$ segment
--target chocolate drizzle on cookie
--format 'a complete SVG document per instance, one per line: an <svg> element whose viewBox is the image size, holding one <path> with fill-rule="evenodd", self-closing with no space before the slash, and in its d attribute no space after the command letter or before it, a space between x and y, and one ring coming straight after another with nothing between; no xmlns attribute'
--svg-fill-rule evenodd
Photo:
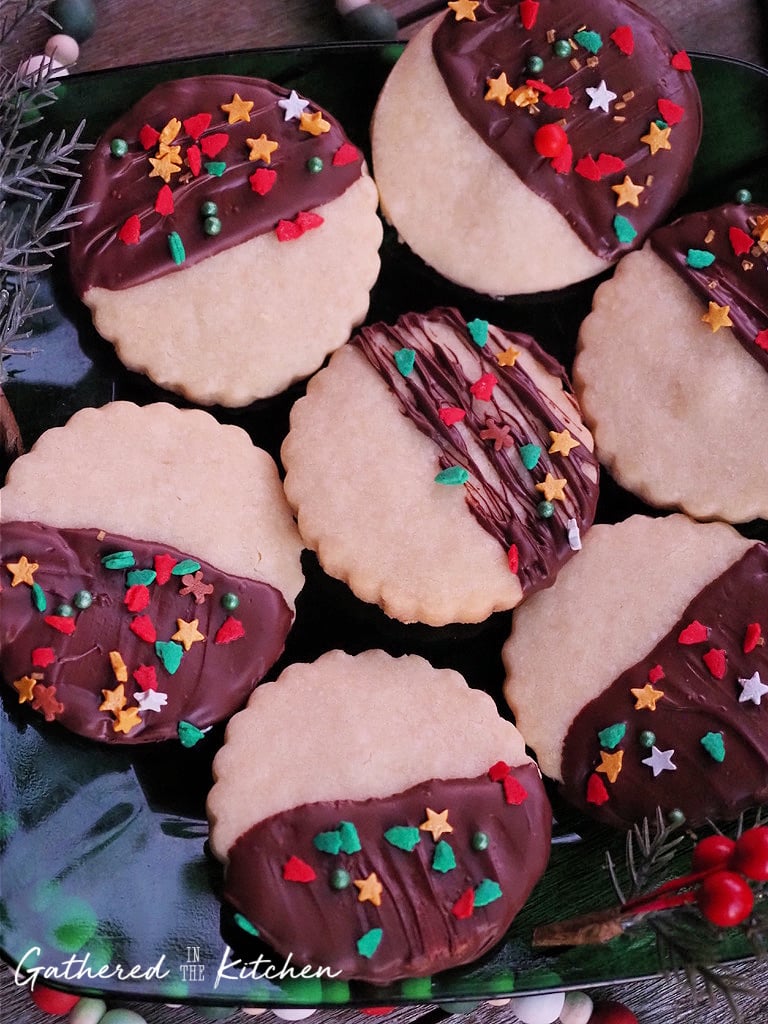
<svg viewBox="0 0 768 1024"><path fill-rule="evenodd" d="M511 3L506 0L480 0L469 19L448 12L433 36L433 56L457 110L530 189L554 205L592 252L610 261L639 244L655 224L659 223L684 191L701 132L701 105L687 55L675 51L664 28L652 17L622 0L604 0L578 8L569 0L542 0L537 4ZM552 259L558 258L553 238Z"/></svg>
<svg viewBox="0 0 768 1024"><path fill-rule="evenodd" d="M756 544L692 600L679 621L651 651L579 712L565 737L562 759L562 792L568 800L610 825L623 827L653 816L658 806L667 812L680 809L691 824L736 817L740 811L768 799L768 622L768 545Z"/></svg>
<svg viewBox="0 0 768 1024"><path fill-rule="evenodd" d="M261 820L236 840L229 851L224 896L277 952L290 952L298 964L329 965L347 977L378 983L428 974L475 959L499 941L545 869L549 854L551 810L535 764L512 767L500 762L485 775L474 779L430 780L387 798L305 804Z"/></svg>
<svg viewBox="0 0 768 1024"><path fill-rule="evenodd" d="M768 371L768 207L751 204L727 204L711 210L687 215L653 232L649 240L653 251L675 270L702 302L702 318L714 332L725 328L764 369Z"/></svg>
<svg viewBox="0 0 768 1024"><path fill-rule="evenodd" d="M428 314L406 314L393 325L378 324L362 329L352 343L359 347L396 396L402 411L439 448L437 484L461 484L473 516L507 551L511 570L518 574L525 594L550 584L559 567L578 546L573 537L593 522L598 490L597 460L587 446L571 439L562 411L537 385L516 356L524 349L557 381L569 387L563 368L528 335L506 332L483 321L466 323L456 309L437 309ZM450 329L450 342L433 333L436 326ZM562 404L572 401L565 393Z"/></svg>

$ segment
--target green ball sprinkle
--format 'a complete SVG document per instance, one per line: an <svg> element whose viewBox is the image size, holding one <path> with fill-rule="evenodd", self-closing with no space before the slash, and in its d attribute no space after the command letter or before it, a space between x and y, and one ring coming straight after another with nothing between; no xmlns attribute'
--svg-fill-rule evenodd
<svg viewBox="0 0 768 1024"><path fill-rule="evenodd" d="M68 618L74 616L74 610L71 604L63 603L56 608L56 615Z"/></svg>
<svg viewBox="0 0 768 1024"><path fill-rule="evenodd" d="M667 813L667 818L671 825L681 825L685 820L685 814L681 809L676 808Z"/></svg>
<svg viewBox="0 0 768 1024"><path fill-rule="evenodd" d="M471 842L472 848L476 851L480 852L486 850L489 845L489 838L487 834L481 831L478 831L473 834Z"/></svg>
<svg viewBox="0 0 768 1024"><path fill-rule="evenodd" d="M122 158L128 154L128 145L125 139L119 138L114 138L110 144L110 149L111 155L115 158Z"/></svg>
<svg viewBox="0 0 768 1024"><path fill-rule="evenodd" d="M735 194L735 202L739 204L748 204L752 202L752 195L751 191L745 188L741 188Z"/></svg>
<svg viewBox="0 0 768 1024"><path fill-rule="evenodd" d="M656 738L655 733L649 730L644 730L639 737L639 741L642 747L649 749L655 744Z"/></svg>
<svg viewBox="0 0 768 1024"><path fill-rule="evenodd" d="M324 167L323 159L317 156L313 156L308 159L306 165L308 171L312 174L316 174L322 171Z"/></svg>
<svg viewBox="0 0 768 1024"><path fill-rule="evenodd" d="M544 69L544 60L539 56L536 55L529 57L526 63L526 67L529 72L534 74L538 74Z"/></svg>
<svg viewBox="0 0 768 1024"><path fill-rule="evenodd" d="M552 502L545 500L539 503L537 507L537 514L543 519L551 518L555 512L555 507Z"/></svg>
<svg viewBox="0 0 768 1024"><path fill-rule="evenodd" d="M330 884L333 889L338 890L342 890L348 888L351 882L350 874L345 869L335 869L330 876Z"/></svg>
<svg viewBox="0 0 768 1024"><path fill-rule="evenodd" d="M74 595L73 602L74 606L80 610L88 609L93 603L93 596L88 590L80 590Z"/></svg>
<svg viewBox="0 0 768 1024"><path fill-rule="evenodd" d="M232 592L228 592L221 596L221 604L224 609L228 611L232 611L238 608L240 601L238 595Z"/></svg>
<svg viewBox="0 0 768 1024"><path fill-rule="evenodd" d="M559 39L554 42L553 49L555 56L563 58L571 55L572 49L570 44L567 39Z"/></svg>
<svg viewBox="0 0 768 1024"><path fill-rule="evenodd" d="M222 226L221 221L218 217L210 216L205 219L203 225L203 229L206 235L211 236L217 236L221 231Z"/></svg>
<svg viewBox="0 0 768 1024"><path fill-rule="evenodd" d="M218 215L218 206L213 200L205 200L200 207L200 215L205 218Z"/></svg>

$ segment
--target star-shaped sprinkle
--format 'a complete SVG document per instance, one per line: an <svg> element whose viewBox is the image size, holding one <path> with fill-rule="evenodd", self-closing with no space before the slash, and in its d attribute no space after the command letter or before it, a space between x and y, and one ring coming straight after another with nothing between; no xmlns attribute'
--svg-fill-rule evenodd
<svg viewBox="0 0 768 1024"><path fill-rule="evenodd" d="M269 139L264 132L257 138L247 138L246 143L250 150L249 161L262 160L267 164L271 164L271 154L280 146L277 142Z"/></svg>
<svg viewBox="0 0 768 1024"><path fill-rule="evenodd" d="M128 678L128 674L127 667L119 651L109 651L109 657L111 665L115 678L119 682L127 682Z"/></svg>
<svg viewBox="0 0 768 1024"><path fill-rule="evenodd" d="M560 432L549 431L549 435L552 441L552 443L548 450L549 454L556 453L561 454L567 458L573 448L581 446L579 442L573 438L567 428Z"/></svg>
<svg viewBox="0 0 768 1024"><path fill-rule="evenodd" d="M116 713L116 718L113 724L113 728L114 732L120 732L127 734L134 728L142 724L142 720L139 714L140 708L135 704Z"/></svg>
<svg viewBox="0 0 768 1024"><path fill-rule="evenodd" d="M513 348L514 347L510 347L505 350L497 354L496 359L498 364L502 366L514 367L517 359L520 355L520 351Z"/></svg>
<svg viewBox="0 0 768 1024"><path fill-rule="evenodd" d="M609 753L600 750L601 764L597 766L596 771L607 775L609 782L615 783L622 769L624 750L619 750L613 753Z"/></svg>
<svg viewBox="0 0 768 1024"><path fill-rule="evenodd" d="M364 879L357 879L352 882L358 890L358 902L370 901L373 905L377 907L381 905L381 895L383 891L383 887L374 871Z"/></svg>
<svg viewBox="0 0 768 1024"><path fill-rule="evenodd" d="M125 686L121 682L115 689L102 689L104 700L99 706L100 711L112 712L116 714L126 705Z"/></svg>
<svg viewBox="0 0 768 1024"><path fill-rule="evenodd" d="M768 214L762 214L756 216L755 226L753 230L753 234L759 242L765 243L768 242Z"/></svg>
<svg viewBox="0 0 768 1024"><path fill-rule="evenodd" d="M301 98L293 88L288 97L277 101L278 105L284 112L284 121L299 119L307 106L309 105L309 101Z"/></svg>
<svg viewBox="0 0 768 1024"><path fill-rule="evenodd" d="M436 842L444 833L449 833L453 832L453 826L448 823L448 809L438 813L430 808L426 808L427 819L419 825L419 829L423 831L429 831L433 838Z"/></svg>
<svg viewBox="0 0 768 1024"><path fill-rule="evenodd" d="M203 604L207 596L213 593L214 589L213 584L206 584L203 579L203 572L199 570L193 574L187 574L182 577L182 586L178 592L182 596L193 595L197 604Z"/></svg>
<svg viewBox="0 0 768 1024"><path fill-rule="evenodd" d="M671 125L661 129L656 122L651 122L649 126L649 131L645 136L641 137L640 141L648 145L650 150L650 155L655 155L660 150L671 150L671 144L669 138L671 131Z"/></svg>
<svg viewBox="0 0 768 1024"><path fill-rule="evenodd" d="M159 157L150 157L149 161L153 168L148 177L160 177L166 184L170 182L172 175L180 172L180 166L173 160L173 156L170 152L166 152Z"/></svg>
<svg viewBox="0 0 768 1024"><path fill-rule="evenodd" d="M19 695L19 703L24 703L33 700L34 694L34 689L37 684L37 680L32 677L26 675L14 681L12 685L17 691Z"/></svg>
<svg viewBox="0 0 768 1024"><path fill-rule="evenodd" d="M484 96L484 100L490 102L496 101L500 106L504 107L509 96L514 91L507 78L506 72L502 72L498 77L494 78L488 77L486 81L488 89Z"/></svg>
<svg viewBox="0 0 768 1024"><path fill-rule="evenodd" d="M716 333L720 328L734 326L729 316L730 309L730 305L720 305L710 300L708 306L708 312L702 315L701 320L710 326L712 333Z"/></svg>
<svg viewBox="0 0 768 1024"><path fill-rule="evenodd" d="M491 418L489 416L486 420L486 428L480 431L479 435L481 439L492 441L495 451L499 451L505 448L513 445L514 441L510 436L510 425L501 425Z"/></svg>
<svg viewBox="0 0 768 1024"><path fill-rule="evenodd" d="M676 771L676 765L671 761L674 754L674 748L662 752L653 744L651 756L643 760L642 763L652 768L654 777L657 777L661 772L669 770Z"/></svg>
<svg viewBox="0 0 768 1024"><path fill-rule="evenodd" d="M645 186L635 184L629 175L625 175L622 184L610 186L617 196L617 207L628 204L634 207L639 207L639 196L645 190Z"/></svg>
<svg viewBox="0 0 768 1024"><path fill-rule="evenodd" d="M329 132L331 128L330 123L322 117L322 112L318 110L312 113L305 112L300 115L299 126L300 130L316 136Z"/></svg>
<svg viewBox="0 0 768 1024"><path fill-rule="evenodd" d="M631 688L631 693L636 697L635 710L647 709L651 711L655 711L657 702L664 697L664 692L654 689L651 683L647 683L643 688Z"/></svg>
<svg viewBox="0 0 768 1024"><path fill-rule="evenodd" d="M56 699L56 689L55 685L47 686L39 683L34 687L32 705L33 709L42 713L47 722L52 722L64 709L64 705Z"/></svg>
<svg viewBox="0 0 768 1024"><path fill-rule="evenodd" d="M250 122L250 112L254 105L253 101L244 101L236 91L231 102L221 105L220 109L228 114L228 124L232 125L239 122Z"/></svg>
<svg viewBox="0 0 768 1024"><path fill-rule="evenodd" d="M181 123L178 118L172 117L167 123L160 132L158 139L158 143L168 145L174 141L182 127Z"/></svg>
<svg viewBox="0 0 768 1024"><path fill-rule="evenodd" d="M544 481L536 484L535 489L543 494L545 500L551 502L555 500L565 500L565 495L564 490L568 481L564 478L554 478L551 473L547 472Z"/></svg>
<svg viewBox="0 0 768 1024"><path fill-rule="evenodd" d="M617 94L608 89L605 81L602 79L597 87L587 87L586 91L590 98L589 110L600 109L607 113L609 112L609 104L617 98Z"/></svg>
<svg viewBox="0 0 768 1024"><path fill-rule="evenodd" d="M180 618L176 618L178 628L177 632L172 635L171 639L176 641L182 644L185 651L188 651L195 642L203 641L205 637L197 628L200 619L195 619L190 621L186 621Z"/></svg>
<svg viewBox="0 0 768 1024"><path fill-rule="evenodd" d="M163 706L167 705L167 694L154 689L149 689L135 694L135 698L141 711L146 712L150 711L159 712Z"/></svg>
<svg viewBox="0 0 768 1024"><path fill-rule="evenodd" d="M23 583L33 587L34 583L34 574L39 568L39 564L29 561L26 555L22 555L17 563L6 563L6 567L12 575L11 586L15 587Z"/></svg>
<svg viewBox="0 0 768 1024"><path fill-rule="evenodd" d="M760 677L759 672L756 671L750 678L739 678L738 681L742 688L742 692L739 697L739 702L751 701L756 705L760 705L762 696L768 693L768 685L763 684Z"/></svg>
<svg viewBox="0 0 768 1024"><path fill-rule="evenodd" d="M454 11L456 21L467 20L476 21L475 10L479 4L479 0L448 0L448 7Z"/></svg>

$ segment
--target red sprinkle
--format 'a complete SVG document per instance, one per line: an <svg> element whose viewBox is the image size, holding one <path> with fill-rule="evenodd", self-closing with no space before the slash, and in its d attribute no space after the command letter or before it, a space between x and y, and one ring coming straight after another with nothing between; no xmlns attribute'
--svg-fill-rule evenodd
<svg viewBox="0 0 768 1024"><path fill-rule="evenodd" d="M531 30L535 24L538 14L539 8L539 4L538 0L521 0L519 7L522 25L527 30Z"/></svg>
<svg viewBox="0 0 768 1024"><path fill-rule="evenodd" d="M344 166L356 162L360 155L358 149L349 142L345 142L337 149L333 156L332 161L332 166Z"/></svg>
<svg viewBox="0 0 768 1024"><path fill-rule="evenodd" d="M195 145L188 147L186 154L187 163L192 173L195 177L199 176L202 166L202 155L200 149Z"/></svg>
<svg viewBox="0 0 768 1024"><path fill-rule="evenodd" d="M118 239L127 245L133 245L138 243L140 239L141 229L140 219L137 214L132 214L124 223L118 232Z"/></svg>
<svg viewBox="0 0 768 1024"><path fill-rule="evenodd" d="M755 342L757 346L766 351L768 351L768 328L761 331L757 334L755 338Z"/></svg>
<svg viewBox="0 0 768 1024"><path fill-rule="evenodd" d="M283 879L290 881L308 883L315 880L317 876L313 868L308 864L296 856L291 856L283 868Z"/></svg>
<svg viewBox="0 0 768 1024"><path fill-rule="evenodd" d="M610 36L611 40L624 55L631 55L634 50L634 38L631 27L627 25L618 26Z"/></svg>
<svg viewBox="0 0 768 1024"><path fill-rule="evenodd" d="M272 188L277 178L277 174L275 170L264 167L259 167L249 178L252 191L262 196L266 195Z"/></svg>
<svg viewBox="0 0 768 1024"><path fill-rule="evenodd" d="M566 133L562 126L555 123L543 125L537 129L533 139L533 145L539 155L548 158L553 158L560 154L568 143Z"/></svg>
<svg viewBox="0 0 768 1024"><path fill-rule="evenodd" d="M156 690L158 685L157 680L156 670L154 666L149 666L141 665L132 674L137 683L142 690Z"/></svg>
<svg viewBox="0 0 768 1024"><path fill-rule="evenodd" d="M695 620L682 630L678 637L678 643L685 645L690 645L700 643L706 641L709 635L709 629L697 620Z"/></svg>
<svg viewBox="0 0 768 1024"><path fill-rule="evenodd" d="M149 150L155 147L161 134L155 129L146 123L139 131L139 140L144 150Z"/></svg>
<svg viewBox="0 0 768 1024"><path fill-rule="evenodd" d="M472 916L474 908L474 891L471 887L466 889L454 904L451 909L452 914L458 919L466 919Z"/></svg>
<svg viewBox="0 0 768 1024"><path fill-rule="evenodd" d="M722 679L726 672L727 666L725 650L712 648L703 655L703 659L711 675L717 679Z"/></svg>
<svg viewBox="0 0 768 1024"><path fill-rule="evenodd" d="M519 569L519 553L517 545L513 543L508 550L508 562L510 570L513 574L517 574Z"/></svg>
<svg viewBox="0 0 768 1024"><path fill-rule="evenodd" d="M518 806L525 802L528 797L528 793L519 781L509 774L502 781L506 804Z"/></svg>
<svg viewBox="0 0 768 1024"><path fill-rule="evenodd" d="M362 1013L368 1016L378 1016L387 1014L393 1011L396 1007L382 1006L380 1007L365 1007L360 1009Z"/></svg>
<svg viewBox="0 0 768 1024"><path fill-rule="evenodd" d="M494 782L501 782L509 775L511 768L506 762L500 760L493 765L488 771L489 779Z"/></svg>
<svg viewBox="0 0 768 1024"><path fill-rule="evenodd" d="M575 164L574 171L588 180L595 181L599 181L601 177L601 172L599 166L592 156L588 155L583 157Z"/></svg>
<svg viewBox="0 0 768 1024"><path fill-rule="evenodd" d="M168 184L164 184L159 191L156 199L154 208L156 212L163 216L171 215L174 211L174 202L172 192Z"/></svg>
<svg viewBox="0 0 768 1024"><path fill-rule="evenodd" d="M67 635L73 634L75 630L75 621L74 617L68 616L46 615L44 618L45 623L61 633Z"/></svg>
<svg viewBox="0 0 768 1024"><path fill-rule="evenodd" d="M756 622L749 624L746 629L743 644L743 653L751 653L761 641L762 633L760 624Z"/></svg>
<svg viewBox="0 0 768 1024"><path fill-rule="evenodd" d="M752 247L753 241L751 237L739 227L735 226L731 226L728 233L730 242L735 255L740 256L749 252Z"/></svg>
<svg viewBox="0 0 768 1024"><path fill-rule="evenodd" d="M300 212L295 219L295 222L302 232L320 227L324 222L324 218L319 214L312 212Z"/></svg>
<svg viewBox="0 0 768 1024"><path fill-rule="evenodd" d="M498 380L493 373L485 373L476 381L471 385L469 390L476 399L483 401L490 401L494 388L498 382Z"/></svg>
<svg viewBox="0 0 768 1024"><path fill-rule="evenodd" d="M55 653L53 649L49 647L41 647L33 649L32 654L32 665L37 668L44 668L55 661Z"/></svg>
<svg viewBox="0 0 768 1024"><path fill-rule="evenodd" d="M457 407L449 407L440 408L438 412L439 417L444 424L448 426L451 426L464 419L466 414L465 411Z"/></svg>
<svg viewBox="0 0 768 1024"><path fill-rule="evenodd" d="M215 644L226 644L243 637L245 632L242 622L241 622L230 615L217 631L214 640Z"/></svg>
<svg viewBox="0 0 768 1024"><path fill-rule="evenodd" d="M141 639L153 644L157 638L156 629L149 616L143 616L139 616L131 620L129 627L133 633Z"/></svg>
<svg viewBox="0 0 768 1024"><path fill-rule="evenodd" d="M573 152L570 144L566 144L562 151L550 161L552 168L558 173L569 173L572 167L573 157Z"/></svg>
<svg viewBox="0 0 768 1024"><path fill-rule="evenodd" d="M183 121L184 130L193 140L197 140L202 133L209 127L211 120L211 114L203 112L192 116Z"/></svg>
<svg viewBox="0 0 768 1024"><path fill-rule="evenodd" d="M553 92L553 88L543 81L535 79L527 79L525 84L543 94L549 94Z"/></svg>
<svg viewBox="0 0 768 1024"><path fill-rule="evenodd" d="M648 677L648 681L653 684L665 678L665 675L661 665L657 665L649 670Z"/></svg>
<svg viewBox="0 0 768 1024"><path fill-rule="evenodd" d="M601 153L597 159L597 164L600 171L603 176L607 176L625 170L625 162L619 157L611 154Z"/></svg>
<svg viewBox="0 0 768 1024"><path fill-rule="evenodd" d="M153 564L156 574L156 582L161 585L167 582L171 575L172 570L176 563L176 559L168 554L154 555Z"/></svg>
<svg viewBox="0 0 768 1024"><path fill-rule="evenodd" d="M606 786L598 774L594 773L589 778L587 785L587 791L586 796L587 802L599 806L603 804L609 800L609 795Z"/></svg>
<svg viewBox="0 0 768 1024"><path fill-rule="evenodd" d="M215 157L225 148L229 141L229 136L224 133L217 133L203 137L200 142L200 147L204 155L208 157Z"/></svg>
<svg viewBox="0 0 768 1024"><path fill-rule="evenodd" d="M685 111L683 107L666 98L660 98L657 102L657 106L662 117L668 126L673 126L681 121Z"/></svg>
<svg viewBox="0 0 768 1024"><path fill-rule="evenodd" d="M279 241L286 241L295 239L301 236L305 231L318 227L324 222L322 217L317 214L309 212L300 212L293 221L282 219L279 222L275 230Z"/></svg>
<svg viewBox="0 0 768 1024"><path fill-rule="evenodd" d="M670 62L672 67L680 71L692 71L692 66L690 58L686 51L682 50L675 53L672 57Z"/></svg>
<svg viewBox="0 0 768 1024"><path fill-rule="evenodd" d="M129 611L134 612L139 612L145 609L148 605L150 601L150 592L148 587L142 584L137 584L128 588L124 597L124 602Z"/></svg>
<svg viewBox="0 0 768 1024"><path fill-rule="evenodd" d="M546 92L543 97L543 102L550 107L558 109L565 109L569 108L572 102L573 98L567 86L565 86Z"/></svg>

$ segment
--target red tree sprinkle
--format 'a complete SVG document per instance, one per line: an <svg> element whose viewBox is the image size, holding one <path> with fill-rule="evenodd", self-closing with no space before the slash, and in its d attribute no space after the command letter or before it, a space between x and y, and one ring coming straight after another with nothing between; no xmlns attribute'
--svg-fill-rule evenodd
<svg viewBox="0 0 768 1024"><path fill-rule="evenodd" d="M451 909L452 914L458 919L466 919L472 916L474 908L474 890L468 887L454 904Z"/></svg>
<svg viewBox="0 0 768 1024"><path fill-rule="evenodd" d="M159 191L156 199L154 208L156 212L163 216L171 215L174 211L174 204L173 195L169 185L164 184Z"/></svg>
<svg viewBox="0 0 768 1024"><path fill-rule="evenodd" d="M682 50L675 53L672 57L670 62L672 67L680 71L684 71L688 72L692 70L692 66L690 58L686 51Z"/></svg>
<svg viewBox="0 0 768 1024"><path fill-rule="evenodd" d="M156 690L158 686L157 679L156 670L154 666L147 666L141 665L132 674L139 687L143 690Z"/></svg>
<svg viewBox="0 0 768 1024"><path fill-rule="evenodd" d="M186 154L186 161L192 173L195 177L198 177L201 171L202 165L202 155L200 149L195 145L188 147Z"/></svg>
<svg viewBox="0 0 768 1024"><path fill-rule="evenodd" d="M728 232L729 240L732 248L735 255L740 256L749 252L752 247L753 241L751 237L739 227L735 226L731 226Z"/></svg>
<svg viewBox="0 0 768 1024"><path fill-rule="evenodd" d="M756 622L749 624L746 629L743 644L743 653L751 653L756 647L761 639L762 633L760 624Z"/></svg>
<svg viewBox="0 0 768 1024"><path fill-rule="evenodd" d="M249 181L252 191L262 196L266 195L273 187L277 178L277 174L274 170L264 167L260 167L249 177Z"/></svg>
<svg viewBox="0 0 768 1024"><path fill-rule="evenodd" d="M211 120L211 113L199 113L188 118L183 121L184 130L193 140L197 140L202 133L209 127Z"/></svg>
<svg viewBox="0 0 768 1024"><path fill-rule="evenodd" d="M498 761L489 769L488 774L491 781L496 782L502 782L510 773L510 767L505 761Z"/></svg>
<svg viewBox="0 0 768 1024"><path fill-rule="evenodd" d="M726 672L727 666L725 650L712 648L703 655L703 660L712 676L718 679L722 679Z"/></svg>
<svg viewBox="0 0 768 1024"><path fill-rule="evenodd" d="M224 133L216 133L202 138L200 142L200 147L204 155L211 158L215 157L225 148L229 141L229 136Z"/></svg>
<svg viewBox="0 0 768 1024"><path fill-rule="evenodd" d="M538 0L521 0L519 7L522 25L527 30L531 30L534 26L537 19L539 8L539 4Z"/></svg>
<svg viewBox="0 0 768 1024"><path fill-rule="evenodd" d="M139 243L141 232L141 224L138 215L133 214L122 225L118 232L118 239L127 245L133 245Z"/></svg>
<svg viewBox="0 0 768 1024"><path fill-rule="evenodd" d="M575 172L586 179L597 182L601 177L601 172L599 166L592 156L588 155L579 159L573 168Z"/></svg>
<svg viewBox="0 0 768 1024"><path fill-rule="evenodd" d="M606 787L599 775L593 773L588 779L586 798L588 803L598 806L602 805L609 800L609 795Z"/></svg>
<svg viewBox="0 0 768 1024"><path fill-rule="evenodd" d="M146 124L139 130L139 140L144 150L149 150L155 147L159 139L160 133L150 125Z"/></svg>
<svg viewBox="0 0 768 1024"><path fill-rule="evenodd" d="M521 783L510 774L505 777L502 782L506 803L510 805L518 806L525 802L528 797L528 793Z"/></svg>
<svg viewBox="0 0 768 1024"><path fill-rule="evenodd" d="M124 597L124 602L128 610L135 613L144 610L148 605L150 601L150 591L144 584L137 584L128 588Z"/></svg>
<svg viewBox="0 0 768 1024"><path fill-rule="evenodd" d="M283 868L283 878L288 881L307 883L315 880L317 876L313 868L308 864L296 856L291 856Z"/></svg>
<svg viewBox="0 0 768 1024"><path fill-rule="evenodd" d="M465 411L457 407L450 406L441 408L438 412L439 417L444 424L448 426L451 426L464 419L466 414Z"/></svg>
<svg viewBox="0 0 768 1024"><path fill-rule="evenodd" d="M154 555L153 564L156 575L156 582L161 585L167 582L170 578L173 567L176 565L176 559L168 554Z"/></svg>
<svg viewBox="0 0 768 1024"><path fill-rule="evenodd" d="M47 667L55 661L55 653L53 649L49 647L42 647L33 649L32 654L32 665L37 668L43 668Z"/></svg>
<svg viewBox="0 0 768 1024"><path fill-rule="evenodd" d="M485 373L471 385L469 390L476 399L483 401L490 401L494 388L499 380L491 373Z"/></svg>
<svg viewBox="0 0 768 1024"><path fill-rule="evenodd" d="M620 157L606 153L601 153L597 159L597 165L602 175L606 176L624 171L626 166L624 161Z"/></svg>
<svg viewBox="0 0 768 1024"><path fill-rule="evenodd" d="M141 639L149 643L154 643L157 638L156 628L149 617L145 615L134 618L130 623L129 627L133 633Z"/></svg>
<svg viewBox="0 0 768 1024"><path fill-rule="evenodd" d="M657 106L662 117L669 126L673 126L681 121L684 115L685 111L683 107L666 98L660 98L657 102Z"/></svg>
<svg viewBox="0 0 768 1024"><path fill-rule="evenodd" d="M611 40L623 54L628 56L632 54L634 50L634 39L631 27L627 25L623 26L618 26L610 36Z"/></svg>
<svg viewBox="0 0 768 1024"><path fill-rule="evenodd" d="M572 167L573 155L572 147L567 143L558 155L551 159L550 164L556 172L562 174L569 173Z"/></svg>
<svg viewBox="0 0 768 1024"><path fill-rule="evenodd" d="M562 87L546 92L543 97L543 102L550 107L557 109L568 109L572 102L573 98L567 86Z"/></svg>
<svg viewBox="0 0 768 1024"><path fill-rule="evenodd" d="M768 351L768 328L761 331L757 334L755 338L755 342L757 346L766 351Z"/></svg>
<svg viewBox="0 0 768 1024"><path fill-rule="evenodd" d="M678 637L678 643L684 645L691 645L700 643L706 641L709 635L709 629L697 620L695 620L682 630Z"/></svg>
<svg viewBox="0 0 768 1024"><path fill-rule="evenodd" d="M213 641L217 644L226 644L241 638L246 634L242 623L230 615L219 628Z"/></svg>
<svg viewBox="0 0 768 1024"><path fill-rule="evenodd" d="M653 684L665 678L664 670L659 664L649 670L648 677L648 681Z"/></svg>
<svg viewBox="0 0 768 1024"><path fill-rule="evenodd" d="M333 156L332 161L332 166L344 166L356 162L359 157L359 152L355 146L350 143L345 142L337 149Z"/></svg>
<svg viewBox="0 0 768 1024"><path fill-rule="evenodd" d="M45 623L61 633L67 635L73 634L75 630L75 621L74 617L68 616L46 615L44 618Z"/></svg>

